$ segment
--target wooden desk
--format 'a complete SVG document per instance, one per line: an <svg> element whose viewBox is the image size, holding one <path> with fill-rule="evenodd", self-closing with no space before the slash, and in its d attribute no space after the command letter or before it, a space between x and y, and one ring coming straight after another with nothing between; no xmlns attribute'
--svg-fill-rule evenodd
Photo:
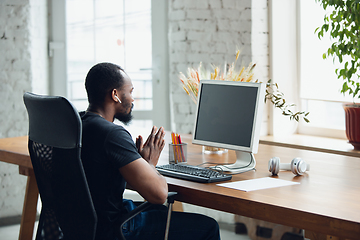
<svg viewBox="0 0 360 240"><path fill-rule="evenodd" d="M25 240L32 239L37 210L38 195L38 189L27 146L28 142L28 136L22 137L8 138L0 139L0 161L9 163L14 164L19 166L19 173L23 175L28 176L25 195L19 235L19 240Z"/></svg>
<svg viewBox="0 0 360 240"><path fill-rule="evenodd" d="M217 186L216 183L203 184L171 178L167 178L170 190L179 192L178 200L184 202L240 215L303 229L307 231L336 236L342 239L359 239L360 233L360 179L360 159L353 157L274 146L260 144L259 153L255 155L257 162L257 170L233 176L232 181L237 181L271 176L267 169L267 164L270 157L277 156L281 158L282 162L290 162L293 157L301 157L307 162L311 164L311 169L309 173L303 176L295 177L291 172L285 171L280 172L278 178L301 183L297 185L249 192L244 192ZM0 160L19 165L22 170L31 173L32 168L27 153L27 142L26 137L0 139ZM234 161L235 155L233 151L220 156L205 155L201 153L201 146L188 144L188 163L193 165L205 162L219 162L230 163ZM36 209L37 193L30 185L29 180L24 204L24 219L29 211ZM23 219L19 239L25 239L32 230L31 222ZM167 147L161 155L160 164L166 163L168 158ZM190 136L182 136L183 141L188 143L192 142ZM33 175L29 174L28 179L33 179Z"/></svg>

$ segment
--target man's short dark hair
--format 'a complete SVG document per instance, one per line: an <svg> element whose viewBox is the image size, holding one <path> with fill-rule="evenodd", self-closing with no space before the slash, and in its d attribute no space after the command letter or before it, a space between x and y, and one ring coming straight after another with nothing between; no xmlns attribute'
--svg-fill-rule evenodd
<svg viewBox="0 0 360 240"><path fill-rule="evenodd" d="M104 103L105 97L108 94L114 89L117 89L123 86L124 81L123 77L119 70L124 71L121 67L112 63L108 63L99 63L93 66L89 71L86 77L85 82L85 87L87 92L88 98L89 103L93 105L100 105Z"/></svg>

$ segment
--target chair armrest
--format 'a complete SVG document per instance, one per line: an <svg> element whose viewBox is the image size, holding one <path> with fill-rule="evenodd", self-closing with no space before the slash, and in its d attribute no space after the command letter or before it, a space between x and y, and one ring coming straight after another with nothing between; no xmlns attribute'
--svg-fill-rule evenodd
<svg viewBox="0 0 360 240"><path fill-rule="evenodd" d="M172 204L173 202L174 204L175 197L177 194L177 192L168 192L167 202Z"/></svg>
<svg viewBox="0 0 360 240"><path fill-rule="evenodd" d="M140 213L144 211L153 205L156 205L146 201L131 211L121 217L117 222L118 222L117 226L119 226L116 234L119 239L123 239L126 240L124 236L123 237L122 229L125 223L132 219L133 218ZM170 204L172 204L174 203L174 199L177 194L177 192L168 192L167 202Z"/></svg>

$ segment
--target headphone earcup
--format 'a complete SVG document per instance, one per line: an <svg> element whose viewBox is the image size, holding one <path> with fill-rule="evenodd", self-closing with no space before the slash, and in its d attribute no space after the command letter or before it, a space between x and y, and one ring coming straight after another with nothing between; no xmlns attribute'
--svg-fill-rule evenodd
<svg viewBox="0 0 360 240"><path fill-rule="evenodd" d="M271 174L273 175L277 175L279 173L280 167L280 158L278 157L274 157L270 159L268 165L269 172L273 173Z"/></svg>
<svg viewBox="0 0 360 240"><path fill-rule="evenodd" d="M291 162L291 171L296 175L303 175L308 169L309 171L309 166L303 159L299 158L294 158Z"/></svg>

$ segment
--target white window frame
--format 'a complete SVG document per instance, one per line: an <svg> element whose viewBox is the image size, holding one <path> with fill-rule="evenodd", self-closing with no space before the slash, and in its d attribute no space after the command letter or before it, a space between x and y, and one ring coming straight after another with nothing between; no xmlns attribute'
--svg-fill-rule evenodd
<svg viewBox="0 0 360 240"><path fill-rule="evenodd" d="M145 120L150 118L155 126L162 126L168 131L170 128L169 79L168 48L167 36L168 32L168 19L167 21L168 4L166 0L152 0L151 4L152 10L152 60L153 64L152 68L153 76L153 111L133 111L134 119L139 120ZM66 36L66 0L50 0L48 5L49 11L49 30L50 82L50 94L60 96L68 96L67 77Z"/></svg>
<svg viewBox="0 0 360 240"><path fill-rule="evenodd" d="M300 46L299 42L300 30L300 1L306 0L269 0L269 28L270 42L269 46L270 52L270 75L273 80L279 84L279 90L283 92L288 103L295 103L298 110L303 110L305 106L301 106L300 91L300 52L299 50ZM279 136L284 136L294 134L299 134L339 138L346 138L344 130L330 129L310 126L302 120L298 123L291 121L287 118L281 115L281 112L277 109L273 109L270 113L270 119L269 123L270 135ZM309 118L311 122L311 111Z"/></svg>

